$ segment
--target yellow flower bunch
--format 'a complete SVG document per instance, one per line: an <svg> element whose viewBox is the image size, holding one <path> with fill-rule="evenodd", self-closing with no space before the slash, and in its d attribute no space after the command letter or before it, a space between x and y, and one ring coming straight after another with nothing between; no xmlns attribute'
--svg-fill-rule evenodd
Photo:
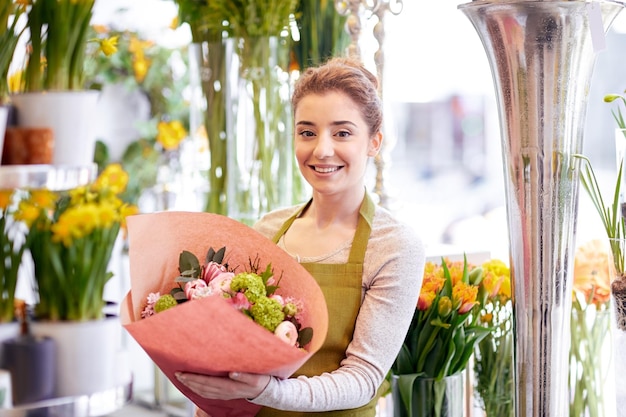
<svg viewBox="0 0 626 417"><path fill-rule="evenodd" d="M471 313L479 303L479 288L483 273L481 268L474 268L466 262L451 262L442 258L441 264L426 262L422 287L412 322L403 346L392 368L394 375L419 374L424 377L430 377L439 379L462 371L466 366L475 344L488 333L488 329L477 324Z"/></svg>
<svg viewBox="0 0 626 417"><path fill-rule="evenodd" d="M19 202L14 218L28 225L27 245L33 257L39 300L35 310L38 317L54 320L88 320L102 317L104 304L103 295L104 286L112 275L107 270L114 244L124 226L126 217L137 212L136 208L125 203L118 197L126 188L128 177L119 164L110 164L92 184L61 193L57 193L46 190L34 190Z"/></svg>
<svg viewBox="0 0 626 417"><path fill-rule="evenodd" d="M158 143L162 146L164 150L173 150L177 148L182 140L187 136L187 132L182 123L177 120L168 122L160 121L157 126L158 131L156 139Z"/></svg>

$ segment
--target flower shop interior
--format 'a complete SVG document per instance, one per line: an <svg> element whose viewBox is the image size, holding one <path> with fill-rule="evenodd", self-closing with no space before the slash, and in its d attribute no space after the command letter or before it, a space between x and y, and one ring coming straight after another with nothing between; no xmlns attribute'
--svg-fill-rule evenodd
<svg viewBox="0 0 626 417"><path fill-rule="evenodd" d="M415 229L425 243L428 263L464 261L477 266L496 259L511 267L503 142L498 100L489 58L474 26L457 1L420 2L413 0L312 0L319 8L329 2L345 33L342 54L355 47L366 66L379 75L384 106L384 147L368 168L368 189L376 195L379 203ZM24 130L20 118L25 108L15 101L18 116L8 111L5 130L0 112L0 133L6 130L0 172L2 188L20 189L32 185L61 187L94 179L92 164L98 172L110 164L118 164L129 175L124 198L140 213L167 211L212 211L210 191L215 184L210 165L215 162L207 109L206 89L219 93L220 89L203 84L205 75L216 69L201 61L206 58L189 23L179 17L179 6L195 2L180 0L95 0L87 34L99 48L85 52L83 88L99 91L92 116L75 115L71 129L79 129L83 116L96 139L90 161L73 169L78 148L68 147L61 156L42 141L49 130L32 123ZM114 350L107 366L117 369L105 388L20 402L16 395L21 388L12 379L11 372L0 369L0 415L116 416L193 416L194 404L183 396L117 321L102 349ZM593 164L600 189L607 203L612 201L619 164L621 97L607 101L606 95L626 92L626 53L626 14L620 12L595 46L588 90L577 98L585 108L580 125L583 155ZM582 303L573 295L571 326L565 383L569 416L626 416L626 366L620 374L614 364L618 344L612 322L600 330L597 320L588 326L579 323L574 316L593 302L586 298ZM609 281L610 260L606 229L590 197L581 186L571 233L573 289L580 273L583 281L600 270ZM489 410L479 374L479 356L474 355L464 372L463 411L450 417L563 415L515 411L513 406ZM130 288L128 244L117 234L106 266L113 273L104 286L105 309L114 317ZM27 75L21 72L26 55L33 49L26 30L15 43L13 55L5 58L0 51L0 68L7 61L8 101L0 89L0 109L11 107ZM14 298L36 305L32 276L36 268L30 262L21 262ZM423 414L398 414L391 394L380 399L376 415L385 417ZM601 367L592 385L578 386L581 370ZM283 205L305 197L307 191L289 183L293 199L279 201ZM496 400L511 403L516 390L508 384L505 400L499 392ZM0 19L11 31L14 15L0 11ZM240 213L246 223L270 207L263 205L259 212ZM1 7L12 10L20 1L0 0ZM4 203L1 224L6 228L8 211ZM31 380L26 392L44 389ZM23 135L31 135L32 141L11 145L17 140L25 140ZM106 52L108 40L115 37L112 51ZM588 339L597 340L605 332L592 351ZM14 21L25 24L27 11ZM77 339L69 334L61 336L78 345ZM9 30L0 27L0 43ZM609 312L610 303L607 298L601 308ZM510 294L505 306L512 312ZM585 345L585 353L572 348ZM29 7L46 0L32 0ZM47 410L52 414L28 414Z"/></svg>

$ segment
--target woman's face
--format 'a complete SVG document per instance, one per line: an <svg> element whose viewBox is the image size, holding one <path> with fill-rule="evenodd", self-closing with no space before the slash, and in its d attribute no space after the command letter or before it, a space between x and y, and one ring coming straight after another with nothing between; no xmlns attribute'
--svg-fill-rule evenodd
<svg viewBox="0 0 626 417"><path fill-rule="evenodd" d="M330 195L347 191L362 191L368 158L376 155L380 147L382 135L378 133L371 135L357 104L342 92L333 91L321 95L313 94L303 97L298 103L295 113L295 152L299 167L304 177L316 192Z"/></svg>

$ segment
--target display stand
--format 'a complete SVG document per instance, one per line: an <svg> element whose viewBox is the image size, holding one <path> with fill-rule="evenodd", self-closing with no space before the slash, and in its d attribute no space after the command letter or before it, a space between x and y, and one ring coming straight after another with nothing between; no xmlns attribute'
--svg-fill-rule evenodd
<svg viewBox="0 0 626 417"><path fill-rule="evenodd" d="M90 394L71 397L61 397L34 403L17 405L10 408L0 408L0 416L45 416L82 417L95 417L108 415L120 409L132 400L132 378L127 382L103 391ZM0 190L23 190L44 189L54 191L63 191L89 184L97 177L97 164L87 165L12 165L0 166Z"/></svg>

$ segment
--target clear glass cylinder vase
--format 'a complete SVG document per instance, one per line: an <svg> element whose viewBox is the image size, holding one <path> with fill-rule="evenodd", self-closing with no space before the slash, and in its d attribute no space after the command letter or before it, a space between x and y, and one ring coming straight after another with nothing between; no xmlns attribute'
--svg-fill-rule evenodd
<svg viewBox="0 0 626 417"><path fill-rule="evenodd" d="M570 398L569 417L606 417L615 415L615 398L612 394L614 382L612 356L611 317L610 310L598 310L595 306L574 300L572 311L571 328L570 370L569 374L570 388Z"/></svg>
<svg viewBox="0 0 626 417"><path fill-rule="evenodd" d="M226 52L227 86L226 90L227 154L226 196L228 216L248 224L252 223L267 212L291 202L293 175L292 119L290 101L291 86L288 70L289 47L285 39L278 37L237 37L226 40Z"/></svg>
<svg viewBox="0 0 626 417"><path fill-rule="evenodd" d="M189 57L190 61L190 80L192 87L192 94L190 104L190 129L192 138L200 146L202 142L208 144L208 165L202 152L198 152L198 169L207 176L208 187L204 211L220 214L226 214L226 178L227 168L226 99L225 95L226 73L226 47L224 41L202 41L194 42L190 47Z"/></svg>
<svg viewBox="0 0 626 417"><path fill-rule="evenodd" d="M394 417L464 417L464 373L458 373L441 379L421 377L416 374L392 375L391 383L392 387L393 413Z"/></svg>

